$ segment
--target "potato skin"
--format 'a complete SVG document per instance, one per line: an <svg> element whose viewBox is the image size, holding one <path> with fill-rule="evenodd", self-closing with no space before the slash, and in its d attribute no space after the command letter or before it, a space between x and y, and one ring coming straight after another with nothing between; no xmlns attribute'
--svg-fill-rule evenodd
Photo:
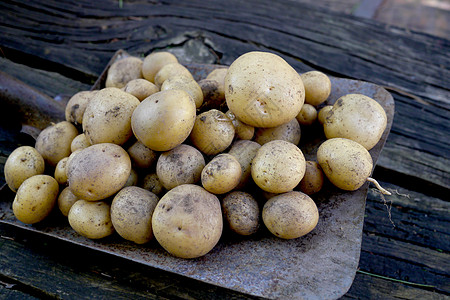
<svg viewBox="0 0 450 300"><path fill-rule="evenodd" d="M318 113L317 118L320 124L324 124L326 120L326 118L329 112L333 107L332 105L326 105L320 109Z"/></svg>
<svg viewBox="0 0 450 300"><path fill-rule="evenodd" d="M301 74L301 77L304 84L305 90L305 103L310 104L316 106L326 101L329 96L331 92L331 82L327 75L319 71L311 71Z"/></svg>
<svg viewBox="0 0 450 300"><path fill-rule="evenodd" d="M135 79L142 78L142 69L143 61L139 58L131 56L120 59L113 63L108 70L105 86L106 88L113 87L118 88L122 88L130 81Z"/></svg>
<svg viewBox="0 0 450 300"><path fill-rule="evenodd" d="M231 110L228 110L225 114L232 122L235 128L235 134L238 139L245 140L251 140L253 137L255 132L255 128L242 122L238 119L236 117L232 112Z"/></svg>
<svg viewBox="0 0 450 300"><path fill-rule="evenodd" d="M156 73L154 82L157 87L161 88L161 87L166 80L172 77L177 76L183 76L193 78L192 74L190 72L186 67L179 63L171 63L165 65Z"/></svg>
<svg viewBox="0 0 450 300"><path fill-rule="evenodd" d="M128 82L123 89L126 92L134 96L141 101L148 97L149 96L159 91L158 87L151 82L147 80L140 78L136 79L135 79Z"/></svg>
<svg viewBox="0 0 450 300"><path fill-rule="evenodd" d="M176 75L178 76L173 76L164 81L164 82L161 86L161 90L171 90L175 89L182 90L186 91L189 95L195 102L196 108L200 108L203 103L203 93L201 88L197 82L190 76L186 76Z"/></svg>
<svg viewBox="0 0 450 300"><path fill-rule="evenodd" d="M55 180L61 185L65 185L67 182L67 162L69 157L64 157L66 158L61 159L56 166L55 170L54 175Z"/></svg>
<svg viewBox="0 0 450 300"><path fill-rule="evenodd" d="M262 145L275 140L283 140L291 143L296 145L300 142L301 136L301 130L300 125L296 118L294 118L287 123L275 127L269 128L258 128L255 134L254 141Z"/></svg>
<svg viewBox="0 0 450 300"><path fill-rule="evenodd" d="M65 187L58 197L57 201L58 207L62 214L67 217L70 210L70 209L75 202L79 200L79 198L73 194L69 187Z"/></svg>
<svg viewBox="0 0 450 300"><path fill-rule="evenodd" d="M16 192L22 183L27 179L35 175L43 174L45 170L45 162L41 154L34 148L30 146L22 146L15 149L8 157L4 166L4 170L5 180L8 186L12 191Z"/></svg>
<svg viewBox="0 0 450 300"><path fill-rule="evenodd" d="M229 192L239 184L242 173L240 164L234 156L226 153L223 153L216 156L205 166L201 172L201 178L202 186L208 191L214 194L223 194Z"/></svg>
<svg viewBox="0 0 450 300"><path fill-rule="evenodd" d="M258 204L251 194L239 191L233 191L226 196L222 201L222 210L226 221L230 229L237 234L247 236L255 233L258 231L260 224L260 212Z"/></svg>
<svg viewBox="0 0 450 300"><path fill-rule="evenodd" d="M221 236L223 228L223 222L220 202L216 196L208 192L200 186L189 184L184 184L176 187L168 192L161 198L156 207L152 219L152 223L154 235L156 239L163 248L174 256L184 258L194 258L202 256L212 250L219 240Z"/></svg>
<svg viewBox="0 0 450 300"><path fill-rule="evenodd" d="M251 167L253 159L256 155L257 152L261 145L253 141L245 140L239 140L234 142L231 147L228 153L232 155L237 159L241 166L241 172L242 170L241 178L239 183L236 187L236 189L242 189L247 186L247 185L251 180Z"/></svg>
<svg viewBox="0 0 450 300"><path fill-rule="evenodd" d="M88 103L97 91L80 91L71 97L66 105L65 111L65 115L66 121L76 124L82 124L83 116Z"/></svg>
<svg viewBox="0 0 450 300"><path fill-rule="evenodd" d="M147 80L153 83L155 82L155 76L160 69L165 65L171 63L178 63L176 56L169 52L162 51L160 52L155 52L151 53L145 57L143 62L142 69L143 77Z"/></svg>
<svg viewBox="0 0 450 300"><path fill-rule="evenodd" d="M148 242L153 238L152 223L152 215L159 199L157 196L149 191L139 187L133 186L124 188L116 194L111 204L111 221L117 233L124 239L132 241L137 244L143 244Z"/></svg>
<svg viewBox="0 0 450 300"><path fill-rule="evenodd" d="M292 192L284 193L270 198L264 205L262 213L262 218L265 225L271 233L278 237L285 239L294 239L305 235L313 230L317 225L319 218L319 213L316 205L312 199L307 195L301 192L294 191Z"/></svg>
<svg viewBox="0 0 450 300"><path fill-rule="evenodd" d="M303 178L297 187L301 191L306 194L309 195L315 194L321 190L324 183L324 175L322 170L320 166L317 162L313 161L306 161L306 169L305 174Z"/></svg>
<svg viewBox="0 0 450 300"><path fill-rule="evenodd" d="M13 212L16 218L20 221L27 224L33 224L44 220L50 213L55 205L59 191L59 185L53 177L46 175L35 175L25 180L19 188L14 199L12 206Z"/></svg>
<svg viewBox="0 0 450 300"><path fill-rule="evenodd" d="M99 239L111 235L115 231L111 221L110 212L110 205L103 201L90 202L85 200L78 200L71 206L68 216L68 220L71 227L79 234L90 239Z"/></svg>
<svg viewBox="0 0 450 300"><path fill-rule="evenodd" d="M300 125L309 125L313 124L316 120L318 114L316 108L310 104L306 103L302 106L301 112L300 110L299 114L296 117L296 118Z"/></svg>
<svg viewBox="0 0 450 300"><path fill-rule="evenodd" d="M84 133L81 133L72 140L71 147L71 151L72 153L79 149L83 149L89 147L91 144Z"/></svg>
<svg viewBox="0 0 450 300"><path fill-rule="evenodd" d="M127 149L127 151L132 161L134 166L141 169L150 168L157 161L158 155L156 152L150 149L140 142L138 141L137 141Z"/></svg>

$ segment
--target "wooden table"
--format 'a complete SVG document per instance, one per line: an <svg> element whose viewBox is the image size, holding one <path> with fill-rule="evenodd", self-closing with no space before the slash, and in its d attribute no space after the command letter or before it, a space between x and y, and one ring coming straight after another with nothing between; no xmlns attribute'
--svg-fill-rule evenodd
<svg viewBox="0 0 450 300"><path fill-rule="evenodd" d="M242 53L253 50L270 51L279 54L300 72L316 69L334 76L364 80L386 87L394 95L396 109L393 126L374 173L383 186L396 192L384 202L379 194L370 190L367 198L360 264L353 284L343 298L374 299L444 299L450 296L450 240L449 236L450 138L450 41L328 11L289 1L163 1L96 1L94 5L89 1L7 1L0 2L0 24L1 70L16 77L52 97L70 95L90 88L116 50L124 49L136 56L144 56L155 50L166 49L176 54L182 62L229 64ZM15 299L53 298L76 299L187 298L191 299L250 298L245 295L130 262L124 259L101 253L2 224L0 228L0 298ZM0 158L2 175L0 184L4 184L3 165L10 152L20 143L26 143L18 128L10 128L2 123Z"/></svg>

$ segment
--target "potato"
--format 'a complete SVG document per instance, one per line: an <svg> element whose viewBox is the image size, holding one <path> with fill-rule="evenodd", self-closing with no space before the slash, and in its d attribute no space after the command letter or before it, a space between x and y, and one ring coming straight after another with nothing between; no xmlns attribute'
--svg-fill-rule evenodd
<svg viewBox="0 0 450 300"><path fill-rule="evenodd" d="M328 139L335 138L346 138L357 142L362 145L368 150L372 149L379 141L387 125L387 116L382 106L371 98L361 94L348 94L339 98L335 103L326 117L324 125L324 130L325 134Z"/></svg>
<svg viewBox="0 0 450 300"><path fill-rule="evenodd" d="M300 142L301 136L301 129L299 123L296 118L294 118L287 123L275 127L269 128L258 128L255 133L254 141L262 145L275 140L283 140L291 143L296 145Z"/></svg>
<svg viewBox="0 0 450 300"><path fill-rule="evenodd" d="M39 175L44 173L45 169L45 162L41 154L34 148L30 146L22 146L15 149L8 157L5 163L4 168L5 181L10 189L15 192L25 180L35 175Z"/></svg>
<svg viewBox="0 0 450 300"><path fill-rule="evenodd" d="M90 146L91 144L84 133L81 133L72 140L71 147L71 152L75 152L77 150L86 148Z"/></svg>
<svg viewBox="0 0 450 300"><path fill-rule="evenodd" d="M41 154L45 161L47 163L51 166L55 166L62 158L67 157L71 154L71 144L74 138L78 135L78 131L74 125L66 121L63 121L56 124L50 126L44 129L38 136L36 140L35 147L37 151Z"/></svg>
<svg viewBox="0 0 450 300"><path fill-rule="evenodd" d="M160 51L162 52L155 52L151 53L145 57L143 62L142 69L143 77L147 80L153 83L155 82L155 76L160 69L165 65L171 63L178 63L176 56L169 52Z"/></svg>
<svg viewBox="0 0 450 300"><path fill-rule="evenodd" d="M235 60L229 67L225 80L225 96L228 107L236 116L241 121L251 126L264 128L275 127L288 122L298 115L304 102L305 92L303 84L300 75L282 58L272 53L255 51L244 54Z"/></svg>
<svg viewBox="0 0 450 300"><path fill-rule="evenodd" d="M204 188L208 191L214 194L223 194L229 192L239 184L242 172L240 163L237 160L232 154L223 153L216 156L205 166L201 172L201 181Z"/></svg>
<svg viewBox="0 0 450 300"><path fill-rule="evenodd" d="M157 195L160 195L164 192L164 188L156 173L151 173L146 175L145 175L140 186L145 189Z"/></svg>
<svg viewBox="0 0 450 300"><path fill-rule="evenodd" d="M140 78L143 78L142 73L142 68L143 62L140 58L129 56L116 61L109 67L107 74L105 85L106 88L110 87L121 88L125 86L129 81Z"/></svg>
<svg viewBox="0 0 450 300"><path fill-rule="evenodd" d="M239 183L236 187L236 189L242 189L247 186L247 185L251 179L251 167L252 161L261 145L253 141L245 140L239 140L233 143L228 153L232 155L237 159L241 166L241 178Z"/></svg>
<svg viewBox="0 0 450 300"><path fill-rule="evenodd" d="M65 187L58 197L57 201L58 207L62 214L67 217L69 213L70 209L75 202L79 200L79 198L73 194L69 187Z"/></svg>
<svg viewBox="0 0 450 300"><path fill-rule="evenodd" d="M308 195L315 194L321 190L324 182L324 177L323 172L320 166L317 162L313 161L306 161L306 167L305 174L303 178L297 187L300 191Z"/></svg>
<svg viewBox="0 0 450 300"><path fill-rule="evenodd" d="M156 152L150 149L140 142L136 141L134 144L129 147L127 151L132 161L133 165L137 168L143 169L150 168L157 160L158 156Z"/></svg>
<svg viewBox="0 0 450 300"><path fill-rule="evenodd" d="M109 236L115 232L111 219L110 212L110 205L103 201L90 202L82 199L75 202L69 210L68 219L70 225L74 231L81 235L90 239L100 239Z"/></svg>
<svg viewBox="0 0 450 300"><path fill-rule="evenodd" d="M216 80L202 79L198 83L202 90L203 96L203 103L201 109L203 111L214 109L222 110L222 107L226 106L225 100L225 96L223 88Z"/></svg>
<svg viewBox="0 0 450 300"><path fill-rule="evenodd" d="M235 135L235 130L232 121L222 112L216 109L212 109L197 116L195 122L194 126L190 134L190 139L193 145L202 152L207 155L215 155L223 151L230 146Z"/></svg>
<svg viewBox="0 0 450 300"><path fill-rule="evenodd" d="M156 173L160 181L165 188L169 190L181 184L196 183L200 180L202 170L205 166L205 160L200 151L190 145L182 144L173 149L163 153L158 158L156 166Z"/></svg>
<svg viewBox="0 0 450 300"><path fill-rule="evenodd" d="M274 193L282 193L291 190L296 187L303 177L306 169L304 156L301 150L295 145L286 141L280 140L275 140L262 145L260 149L257 152L252 162L251 170L251 174L254 181L262 190Z"/></svg>
<svg viewBox="0 0 450 300"><path fill-rule="evenodd" d="M125 184L124 184L123 188L131 186L136 186L138 184L139 176L137 172L133 169L131 169L130 174Z"/></svg>
<svg viewBox="0 0 450 300"><path fill-rule="evenodd" d="M208 80L214 80L218 82L222 87L222 90L225 82L225 77L228 71L228 67L220 67L216 69L215 69L208 74L206 78Z"/></svg>
<svg viewBox="0 0 450 300"><path fill-rule="evenodd" d="M56 202L59 191L59 185L53 177L46 175L34 175L23 182L18 189L12 205L13 212L16 218L20 221L27 224L33 224L44 220L51 212Z"/></svg>
<svg viewBox="0 0 450 300"><path fill-rule="evenodd" d="M356 142L345 138L334 138L324 141L319 147L317 153L317 160L324 173L331 183L341 189L351 191L359 189L364 184L371 173L373 168L373 162L369 152L363 146Z"/></svg>
<svg viewBox="0 0 450 300"><path fill-rule="evenodd" d="M233 191L224 198L222 202L222 208L225 219L230 229L237 234L247 236L256 233L260 225L260 210L257 202L251 194L239 191Z"/></svg>
<svg viewBox="0 0 450 300"><path fill-rule="evenodd" d="M185 184L176 187L168 192L161 198L156 207L152 217L152 225L155 238L162 247L171 254L177 257L186 258L194 258L202 256L211 251L220 239L223 228L223 222L220 202L216 196L208 192L200 186L189 184Z"/></svg>
<svg viewBox="0 0 450 300"><path fill-rule="evenodd" d="M56 166L54 173L54 177L57 182L61 185L62 185L66 184L68 179L67 176L67 162L69 157L64 157L66 158L61 159Z"/></svg>
<svg viewBox="0 0 450 300"><path fill-rule="evenodd" d="M159 88L154 84L146 79L138 78L139 79L135 79L128 82L123 89L126 92L134 96L141 101L148 97L149 96L159 91Z"/></svg>
<svg viewBox="0 0 450 300"><path fill-rule="evenodd" d="M116 194L111 204L111 220L115 230L121 237L137 244L143 244L148 242L153 238L152 225L152 215L159 199L156 195L147 190L134 186L124 188Z"/></svg>
<svg viewBox="0 0 450 300"><path fill-rule="evenodd" d="M167 151L172 149L184 142L189 135L194 125L196 114L196 109L195 104L188 94L184 91L180 90L168 90L156 93L150 96L140 103L134 112L131 119L131 123L134 134L139 141L147 147L155 151Z"/></svg>
<svg viewBox="0 0 450 300"><path fill-rule="evenodd" d="M242 122L236 118L236 117L231 110L228 110L225 114L232 122L234 126L235 130L235 134L238 139L245 140L250 140L254 137L255 128Z"/></svg>
<svg viewBox="0 0 450 300"><path fill-rule="evenodd" d="M66 121L76 124L82 124L83 116L88 103L96 93L98 91L80 91L71 97L66 105L65 111L65 115Z"/></svg>
<svg viewBox="0 0 450 300"><path fill-rule="evenodd" d="M270 232L276 236L285 239L294 239L305 235L313 230L318 223L319 215L317 207L313 200L307 195L301 192L294 191L292 192L284 193L273 197L264 204L262 215L263 222Z"/></svg>
<svg viewBox="0 0 450 300"><path fill-rule="evenodd" d="M131 161L126 151L121 147L115 144L106 143L96 144L82 150L70 159L67 165L67 171L69 186L73 194L85 200L92 201L105 199L119 191L128 180L131 170Z"/></svg>
<svg viewBox="0 0 450 300"><path fill-rule="evenodd" d="M195 102L196 108L200 108L203 102L203 93L201 88L197 82L191 76L177 75L178 76L173 76L164 81L161 86L161 90L173 90L177 89L186 91L189 95Z"/></svg>
<svg viewBox="0 0 450 300"><path fill-rule="evenodd" d="M302 125L310 125L314 123L317 118L318 113L317 112L316 108L310 104L306 103L302 106L301 112L300 110L299 114L296 117L297 121Z"/></svg>
<svg viewBox="0 0 450 300"><path fill-rule="evenodd" d="M316 106L326 101L329 96L331 92L331 82L327 75L319 71L311 71L301 74L301 77L304 85L305 91L305 103L310 104Z"/></svg>
<svg viewBox="0 0 450 300"><path fill-rule="evenodd" d="M155 81L154 81L156 86L161 87L162 85L168 78L176 76L184 76L188 77L193 78L193 77L189 70L184 66L178 63L171 63L165 65L156 73L155 77Z"/></svg>
<svg viewBox="0 0 450 300"><path fill-rule="evenodd" d="M131 117L133 112L140 102L137 98L117 88L105 88L101 90L92 98L87 107L83 119L83 130L86 137L91 144L108 143L112 143L120 145L124 144L132 135L131 122Z"/></svg>
<svg viewBox="0 0 450 300"><path fill-rule="evenodd" d="M317 118L320 124L324 124L329 111L334 107L331 105L326 105L319 110Z"/></svg>

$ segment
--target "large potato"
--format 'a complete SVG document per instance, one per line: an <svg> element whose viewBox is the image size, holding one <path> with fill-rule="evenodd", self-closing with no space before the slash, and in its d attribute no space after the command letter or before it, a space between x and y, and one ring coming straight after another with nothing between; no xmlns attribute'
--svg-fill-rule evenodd
<svg viewBox="0 0 450 300"><path fill-rule="evenodd" d="M387 125L387 116L382 106L371 98L361 94L348 94L339 98L328 113L325 120L324 127L325 134L328 139L335 138L346 138L357 142L362 145L368 150L374 147L380 139Z"/></svg>
<svg viewBox="0 0 450 300"><path fill-rule="evenodd" d="M104 201L91 202L83 200L77 200L69 210L68 219L70 225L77 233L90 239L99 239L111 235L115 231L111 220L110 209L110 205Z"/></svg>
<svg viewBox="0 0 450 300"><path fill-rule="evenodd" d="M230 229L234 232L241 235L250 235L254 233L259 229L260 221L260 210L257 202L251 194L239 191L233 191L226 196L222 201L222 206L224 217Z"/></svg>
<svg viewBox="0 0 450 300"><path fill-rule="evenodd" d="M245 123L254 127L275 127L290 121L297 116L304 102L305 92L303 84L300 75L283 59L275 54L263 52L248 52L235 60L230 66L225 78L225 96L228 107L236 116L240 120Z"/></svg>
<svg viewBox="0 0 450 300"><path fill-rule="evenodd" d="M167 90L153 94L140 103L133 113L131 120L132 129L137 139L143 144L149 148L156 151L167 151L172 149L184 142L191 132L196 118L196 110L195 103L185 91L179 90Z"/></svg>
<svg viewBox="0 0 450 300"><path fill-rule="evenodd" d="M122 88L130 81L135 79L142 78L142 67L143 61L139 58L131 56L120 59L113 63L108 70L105 85L106 88L111 87Z"/></svg>
<svg viewBox="0 0 450 300"><path fill-rule="evenodd" d="M228 153L232 155L237 159L241 166L241 172L242 170L241 178L239 183L236 187L236 189L242 189L250 182L251 178L251 167L253 159L256 155L257 152L261 145L253 141L245 140L239 140L234 142L231 147Z"/></svg>
<svg viewBox="0 0 450 300"><path fill-rule="evenodd" d="M15 216L21 222L28 224L33 224L44 220L50 213L55 205L59 191L59 185L53 177L46 175L35 175L25 180L18 189L12 205L12 209Z"/></svg>
<svg viewBox="0 0 450 300"><path fill-rule="evenodd" d="M173 255L182 258L193 258L203 256L213 249L221 237L223 225L221 205L217 197L199 186L190 184L185 184L174 188L168 192L161 198L156 207L152 219L152 225L155 238L163 248Z"/></svg>
<svg viewBox="0 0 450 300"><path fill-rule="evenodd" d="M83 130L86 137L91 144L108 143L112 143L120 145L124 144L132 135L131 122L131 117L133 112L140 102L136 97L117 88L104 88L95 95L88 104L83 117Z"/></svg>
<svg viewBox="0 0 450 300"><path fill-rule="evenodd" d="M145 57L143 62L142 69L143 77L147 80L153 83L155 82L155 76L162 67L167 64L172 63L178 63L176 56L169 52L162 51L160 52L155 52L151 53Z"/></svg>
<svg viewBox="0 0 450 300"><path fill-rule="evenodd" d="M205 166L201 172L201 181L204 188L208 191L215 194L223 194L228 192L235 188L239 184L241 177L242 172L240 163L237 160L233 155L227 153L223 153L216 156Z"/></svg>
<svg viewBox="0 0 450 300"><path fill-rule="evenodd" d="M45 170L45 162L41 154L34 148L30 146L22 146L15 149L8 157L5 164L4 169L5 180L8 186L12 191L16 192L22 183L22 182L31 177L35 175L43 174Z"/></svg>
<svg viewBox="0 0 450 300"><path fill-rule="evenodd" d="M255 133L254 141L262 145L275 140L283 140L292 143L296 145L300 142L301 136L301 130L300 125L296 118L293 118L292 120L284 124L275 127L267 128L258 128Z"/></svg>
<svg viewBox="0 0 450 300"><path fill-rule="evenodd" d="M115 144L107 143L93 145L80 151L67 162L67 171L69 186L73 194L85 200L94 201L104 199L114 194L121 189L128 180L131 170L131 161L126 151L121 147Z"/></svg>

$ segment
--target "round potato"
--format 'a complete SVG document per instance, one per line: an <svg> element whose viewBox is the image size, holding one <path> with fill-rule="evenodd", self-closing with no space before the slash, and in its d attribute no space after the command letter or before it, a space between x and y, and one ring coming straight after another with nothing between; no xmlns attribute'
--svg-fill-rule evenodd
<svg viewBox="0 0 450 300"><path fill-rule="evenodd" d="M200 179L202 170L205 166L205 160L200 151L190 145L182 144L171 150L163 153L162 153L157 160L156 169L156 173L163 186L168 190L172 189L177 186L182 184L197 183Z"/></svg>
<svg viewBox="0 0 450 300"><path fill-rule="evenodd" d="M235 60L230 66L225 78L225 96L228 107L236 116L240 120L245 123L254 127L260 127L264 128L275 127L288 122L298 115L304 102L305 92L301 77L286 61L279 56L271 53L254 51L244 54Z"/></svg>
<svg viewBox="0 0 450 300"><path fill-rule="evenodd" d="M165 191L163 186L156 173L151 173L146 175L145 175L140 186L145 189L157 195L160 195Z"/></svg>
<svg viewBox="0 0 450 300"><path fill-rule="evenodd" d="M53 177L46 175L34 175L23 182L20 186L13 201L12 208L15 217L20 221L27 224L33 224L44 220L50 213L55 205L59 191L59 185Z"/></svg>
<svg viewBox="0 0 450 300"><path fill-rule="evenodd" d="M208 80L214 80L218 82L222 85L223 88L225 81L225 77L228 71L228 67L220 67L216 69L215 69L208 74L206 78Z"/></svg>
<svg viewBox="0 0 450 300"><path fill-rule="evenodd" d="M203 102L203 93L201 88L197 82L190 76L178 75L167 78L161 86L161 90L182 90L186 91L195 102L196 108L200 108Z"/></svg>
<svg viewBox="0 0 450 300"><path fill-rule="evenodd" d="M264 144L257 152L252 162L251 170L251 174L254 181L262 190L273 193L281 193L289 191L296 187L303 177L306 169L304 156L301 150L295 145L286 141L280 140L276 140Z"/></svg>
<svg viewBox="0 0 450 300"><path fill-rule="evenodd" d="M235 189L242 189L247 186L247 185L251 179L251 165L254 158L261 145L253 141L245 140L239 140L234 142L230 149L228 153L232 155L237 159L241 166L242 175L239 183Z"/></svg>
<svg viewBox="0 0 450 300"><path fill-rule="evenodd" d="M82 124L83 116L88 103L96 93L98 91L82 91L75 94L71 97L66 105L65 111L65 115L66 121L76 124Z"/></svg>
<svg viewBox="0 0 450 300"><path fill-rule="evenodd" d="M296 145L300 142L301 136L301 130L300 125L296 118L294 118L287 123L280 125L276 127L268 128L258 128L256 131L254 141L262 145L263 145L271 141L278 140L283 140L291 143Z"/></svg>
<svg viewBox="0 0 450 300"><path fill-rule="evenodd" d="M110 205L104 201L91 202L83 200L77 200L72 206L69 211L68 218L69 223L73 230L79 234L90 239L98 239L106 237L114 233L114 228L111 220L110 211Z"/></svg>
<svg viewBox="0 0 450 300"><path fill-rule="evenodd" d="M67 217L69 213L70 209L75 202L79 200L79 198L73 194L69 187L65 187L58 197L57 201L58 207L62 214Z"/></svg>
<svg viewBox="0 0 450 300"><path fill-rule="evenodd" d="M155 77L155 81L154 81L156 86L161 87L162 85L168 78L176 76L183 76L193 78L193 77L189 70L184 66L179 63L172 63L164 65L156 74Z"/></svg>
<svg viewBox="0 0 450 300"><path fill-rule="evenodd" d="M176 187L168 192L161 198L156 207L152 217L152 225L155 238L164 249L176 257L187 258L194 258L202 256L211 251L220 239L223 228L223 222L220 202L216 196L208 192L200 186L189 184L184 184Z"/></svg>
<svg viewBox="0 0 450 300"><path fill-rule="evenodd" d="M196 118L196 109L195 104L188 94L184 91L180 90L167 90L153 94L140 103L133 113L131 120L132 129L137 139L148 148L157 151L167 151L172 149L184 142L191 132Z"/></svg>
<svg viewBox="0 0 450 300"><path fill-rule="evenodd" d="M230 229L237 234L247 236L255 233L258 231L260 224L260 212L258 204L251 194L239 191L233 191L224 198L222 202L222 208L225 219Z"/></svg>
<svg viewBox="0 0 450 300"><path fill-rule="evenodd" d="M314 123L317 118L318 113L317 112L316 108L310 104L306 103L302 106L301 112L300 110L299 114L296 117L297 121L302 125L310 125Z"/></svg>
<svg viewBox="0 0 450 300"><path fill-rule="evenodd" d="M331 92L331 82L327 75L319 71L311 71L301 74L301 77L304 85L305 91L305 103L310 104L316 106L326 101L329 96Z"/></svg>
<svg viewBox="0 0 450 300"><path fill-rule="evenodd" d="M308 195L311 195L320 191L322 188L324 181L324 177L323 172L320 166L317 162L313 161L306 161L306 167L305 174L303 178L297 187L299 190Z"/></svg>
<svg viewBox="0 0 450 300"><path fill-rule="evenodd" d="M382 106L371 98L361 94L348 94L339 98L335 103L330 111L327 115L323 126L325 134L328 139L335 138L346 138L357 142L362 145L368 150L372 149L379 141L387 125L387 116Z"/></svg>
<svg viewBox="0 0 450 300"><path fill-rule="evenodd" d="M69 157L64 157L66 158L61 159L56 166L54 173L54 177L57 182L61 185L62 185L66 184L68 179L67 176L67 162Z"/></svg>
<svg viewBox="0 0 450 300"><path fill-rule="evenodd" d="M232 122L234 126L235 130L235 134L238 139L245 140L250 140L254 137L255 128L242 122L236 118L236 116L232 113L231 109L226 112L226 115Z"/></svg>
<svg viewBox="0 0 450 300"><path fill-rule="evenodd" d="M15 149L8 157L4 166L4 170L5 180L8 186L12 191L16 192L22 183L27 179L35 175L39 175L44 173L45 169L45 162L41 154L34 148L30 146L22 146Z"/></svg>
<svg viewBox="0 0 450 300"><path fill-rule="evenodd" d="M70 159L67 165L67 171L69 186L73 194L84 200L93 201L105 199L120 190L128 180L131 170L131 161L126 151L121 147L115 144L107 143L93 145L82 150Z"/></svg>
<svg viewBox="0 0 450 300"><path fill-rule="evenodd" d="M147 80L153 83L155 82L155 76L162 67L167 64L172 63L178 63L176 56L169 52L162 51L160 52L155 52L151 53L145 57L143 62L142 69L143 77Z"/></svg>
<svg viewBox="0 0 450 300"><path fill-rule="evenodd" d="M128 82L135 79L142 78L142 68L143 62L140 58L129 56L116 61L109 67L107 74L105 85L106 88L111 87L119 88L123 88Z"/></svg>
<svg viewBox="0 0 450 300"><path fill-rule="evenodd" d="M201 181L204 188L208 191L215 194L222 194L226 193L230 191L238 185L240 181L242 172L240 163L237 160L232 154L223 153L216 156L205 166L201 172Z"/></svg>
<svg viewBox="0 0 450 300"><path fill-rule="evenodd" d="M122 145L132 136L131 119L133 112L140 103L138 99L130 94L123 91L117 88L105 88L101 90L92 98L87 107L83 119L83 130L86 137L91 144L108 143L112 143Z"/></svg>
<svg viewBox="0 0 450 300"><path fill-rule="evenodd" d="M153 238L152 223L152 215L159 199L156 195L147 190L134 186L124 188L116 194L111 204L111 220L115 230L121 237L137 244L143 244L148 242Z"/></svg>
<svg viewBox="0 0 450 300"><path fill-rule="evenodd" d="M129 147L127 151L135 167L142 169L150 168L157 160L157 153L147 147L139 141L136 141L134 144Z"/></svg>
<svg viewBox="0 0 450 300"><path fill-rule="evenodd" d="M91 144L84 133L80 134L73 139L71 145L71 151L72 153L76 151L77 150L86 148L90 146Z"/></svg>
<svg viewBox="0 0 450 300"><path fill-rule="evenodd" d="M126 182L123 187L123 188L131 186L136 186L138 184L139 176L135 169L131 169L130 174Z"/></svg>
<svg viewBox="0 0 450 300"><path fill-rule="evenodd" d="M62 158L67 157L71 154L71 144L74 138L79 134L78 131L74 125L66 121L63 121L56 124L50 126L44 129L38 136L36 140L35 147L37 151L41 154L45 161L47 163L51 166L55 166Z"/></svg>
<svg viewBox="0 0 450 300"><path fill-rule="evenodd" d="M190 139L193 145L202 152L207 155L215 155L223 151L230 146L235 135L235 130L232 121L222 112L216 109L212 109L197 116L195 122L194 126L190 135Z"/></svg>
<svg viewBox="0 0 450 300"><path fill-rule="evenodd" d="M320 124L324 125L328 112L334 107L331 105L326 105L319 110L317 118Z"/></svg>
<svg viewBox="0 0 450 300"><path fill-rule="evenodd" d="M285 239L294 239L305 235L313 230L316 226L319 219L319 215L317 207L313 200L307 195L301 192L294 191L278 195L273 197L265 203L262 213L262 218L265 225L271 233L278 237Z"/></svg>
<svg viewBox="0 0 450 300"><path fill-rule="evenodd" d="M341 189L351 191L356 190L362 186L370 175L373 168L373 162L370 153L363 146L356 142L345 138L334 138L324 141L319 147L317 153L317 160L327 178L336 186Z"/></svg>
<svg viewBox="0 0 450 300"><path fill-rule="evenodd" d="M130 81L126 84L123 90L128 93L129 93L134 96L141 101L148 97L149 96L159 91L158 87L154 84L146 79L139 78Z"/></svg>

